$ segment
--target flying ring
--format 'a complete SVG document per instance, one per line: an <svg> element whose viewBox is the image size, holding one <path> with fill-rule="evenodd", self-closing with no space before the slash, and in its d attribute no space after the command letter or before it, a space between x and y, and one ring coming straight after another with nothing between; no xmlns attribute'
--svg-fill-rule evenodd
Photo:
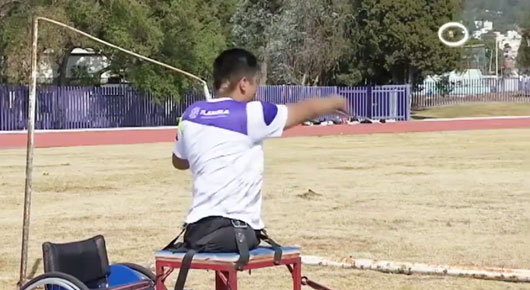
<svg viewBox="0 0 530 290"><path fill-rule="evenodd" d="M466 27L462 24L457 22L449 22L440 27L440 28L438 32L438 36L441 42L446 45L450 47L459 47L464 45L469 39L469 32ZM464 34L464 36L461 40L454 42L448 41L444 39L443 34L448 28L458 28L462 30Z"/></svg>

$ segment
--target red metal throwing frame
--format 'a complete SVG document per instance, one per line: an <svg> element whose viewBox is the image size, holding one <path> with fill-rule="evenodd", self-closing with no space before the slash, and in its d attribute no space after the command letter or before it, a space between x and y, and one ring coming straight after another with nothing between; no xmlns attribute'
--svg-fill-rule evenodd
<svg viewBox="0 0 530 290"><path fill-rule="evenodd" d="M234 262L207 260L194 261L192 261L190 269L212 270L215 271L215 290L237 290L237 272ZM279 264L274 264L273 258L268 256L263 258L259 257L250 261L243 269L243 271L248 270L279 266L282 265L290 265L293 270L291 274L293 283L293 290L301 290L302 281L301 272L301 258L298 252L291 255L287 254L283 256ZM180 269L182 262L182 258L160 257L155 258L156 275L157 279L156 284L156 290L166 290L164 282L169 275L176 269Z"/></svg>

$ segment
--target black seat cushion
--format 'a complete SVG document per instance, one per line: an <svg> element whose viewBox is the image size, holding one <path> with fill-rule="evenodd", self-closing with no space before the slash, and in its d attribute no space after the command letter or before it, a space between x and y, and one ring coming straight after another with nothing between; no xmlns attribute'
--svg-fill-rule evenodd
<svg viewBox="0 0 530 290"><path fill-rule="evenodd" d="M42 244L43 252L44 270L46 273L51 272L60 272L72 275L84 283L90 288L99 286L106 283L106 279L110 273L110 269L106 249L104 237L99 235L86 240L68 243L58 244L47 242Z"/></svg>

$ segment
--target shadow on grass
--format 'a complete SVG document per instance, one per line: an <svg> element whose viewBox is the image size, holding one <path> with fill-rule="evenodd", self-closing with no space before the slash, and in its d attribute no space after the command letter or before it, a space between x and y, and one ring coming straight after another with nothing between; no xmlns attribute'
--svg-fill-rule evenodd
<svg viewBox="0 0 530 290"><path fill-rule="evenodd" d="M36 259L33 265L29 274L28 275L28 279L30 279L34 278L37 271L42 260L43 259L39 258L37 259Z"/></svg>
<svg viewBox="0 0 530 290"><path fill-rule="evenodd" d="M417 115L413 115L411 116L412 120L420 120L431 119L435 119L435 117L425 116Z"/></svg>

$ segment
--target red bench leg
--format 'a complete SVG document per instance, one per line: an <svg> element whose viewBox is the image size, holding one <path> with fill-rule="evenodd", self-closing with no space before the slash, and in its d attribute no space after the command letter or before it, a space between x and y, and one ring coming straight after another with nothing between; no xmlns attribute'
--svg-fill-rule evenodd
<svg viewBox="0 0 530 290"><path fill-rule="evenodd" d="M164 283L164 268L159 263L155 262L155 274L157 281L156 279L155 289L158 290L166 290Z"/></svg>
<svg viewBox="0 0 530 290"><path fill-rule="evenodd" d="M216 290L237 290L237 273L234 269L229 271L216 271L215 276L216 274Z"/></svg>
<svg viewBox="0 0 530 290"><path fill-rule="evenodd" d="M293 279L293 290L301 290L301 258L299 258L296 263L293 264L292 281Z"/></svg>
<svg viewBox="0 0 530 290"><path fill-rule="evenodd" d="M225 279L227 279L227 277L224 272L219 271L215 271L215 289L218 290L226 290L227 288Z"/></svg>
<svg viewBox="0 0 530 290"><path fill-rule="evenodd" d="M235 269L230 271L229 272L228 284L230 285L230 289L228 290L237 290L237 272Z"/></svg>

